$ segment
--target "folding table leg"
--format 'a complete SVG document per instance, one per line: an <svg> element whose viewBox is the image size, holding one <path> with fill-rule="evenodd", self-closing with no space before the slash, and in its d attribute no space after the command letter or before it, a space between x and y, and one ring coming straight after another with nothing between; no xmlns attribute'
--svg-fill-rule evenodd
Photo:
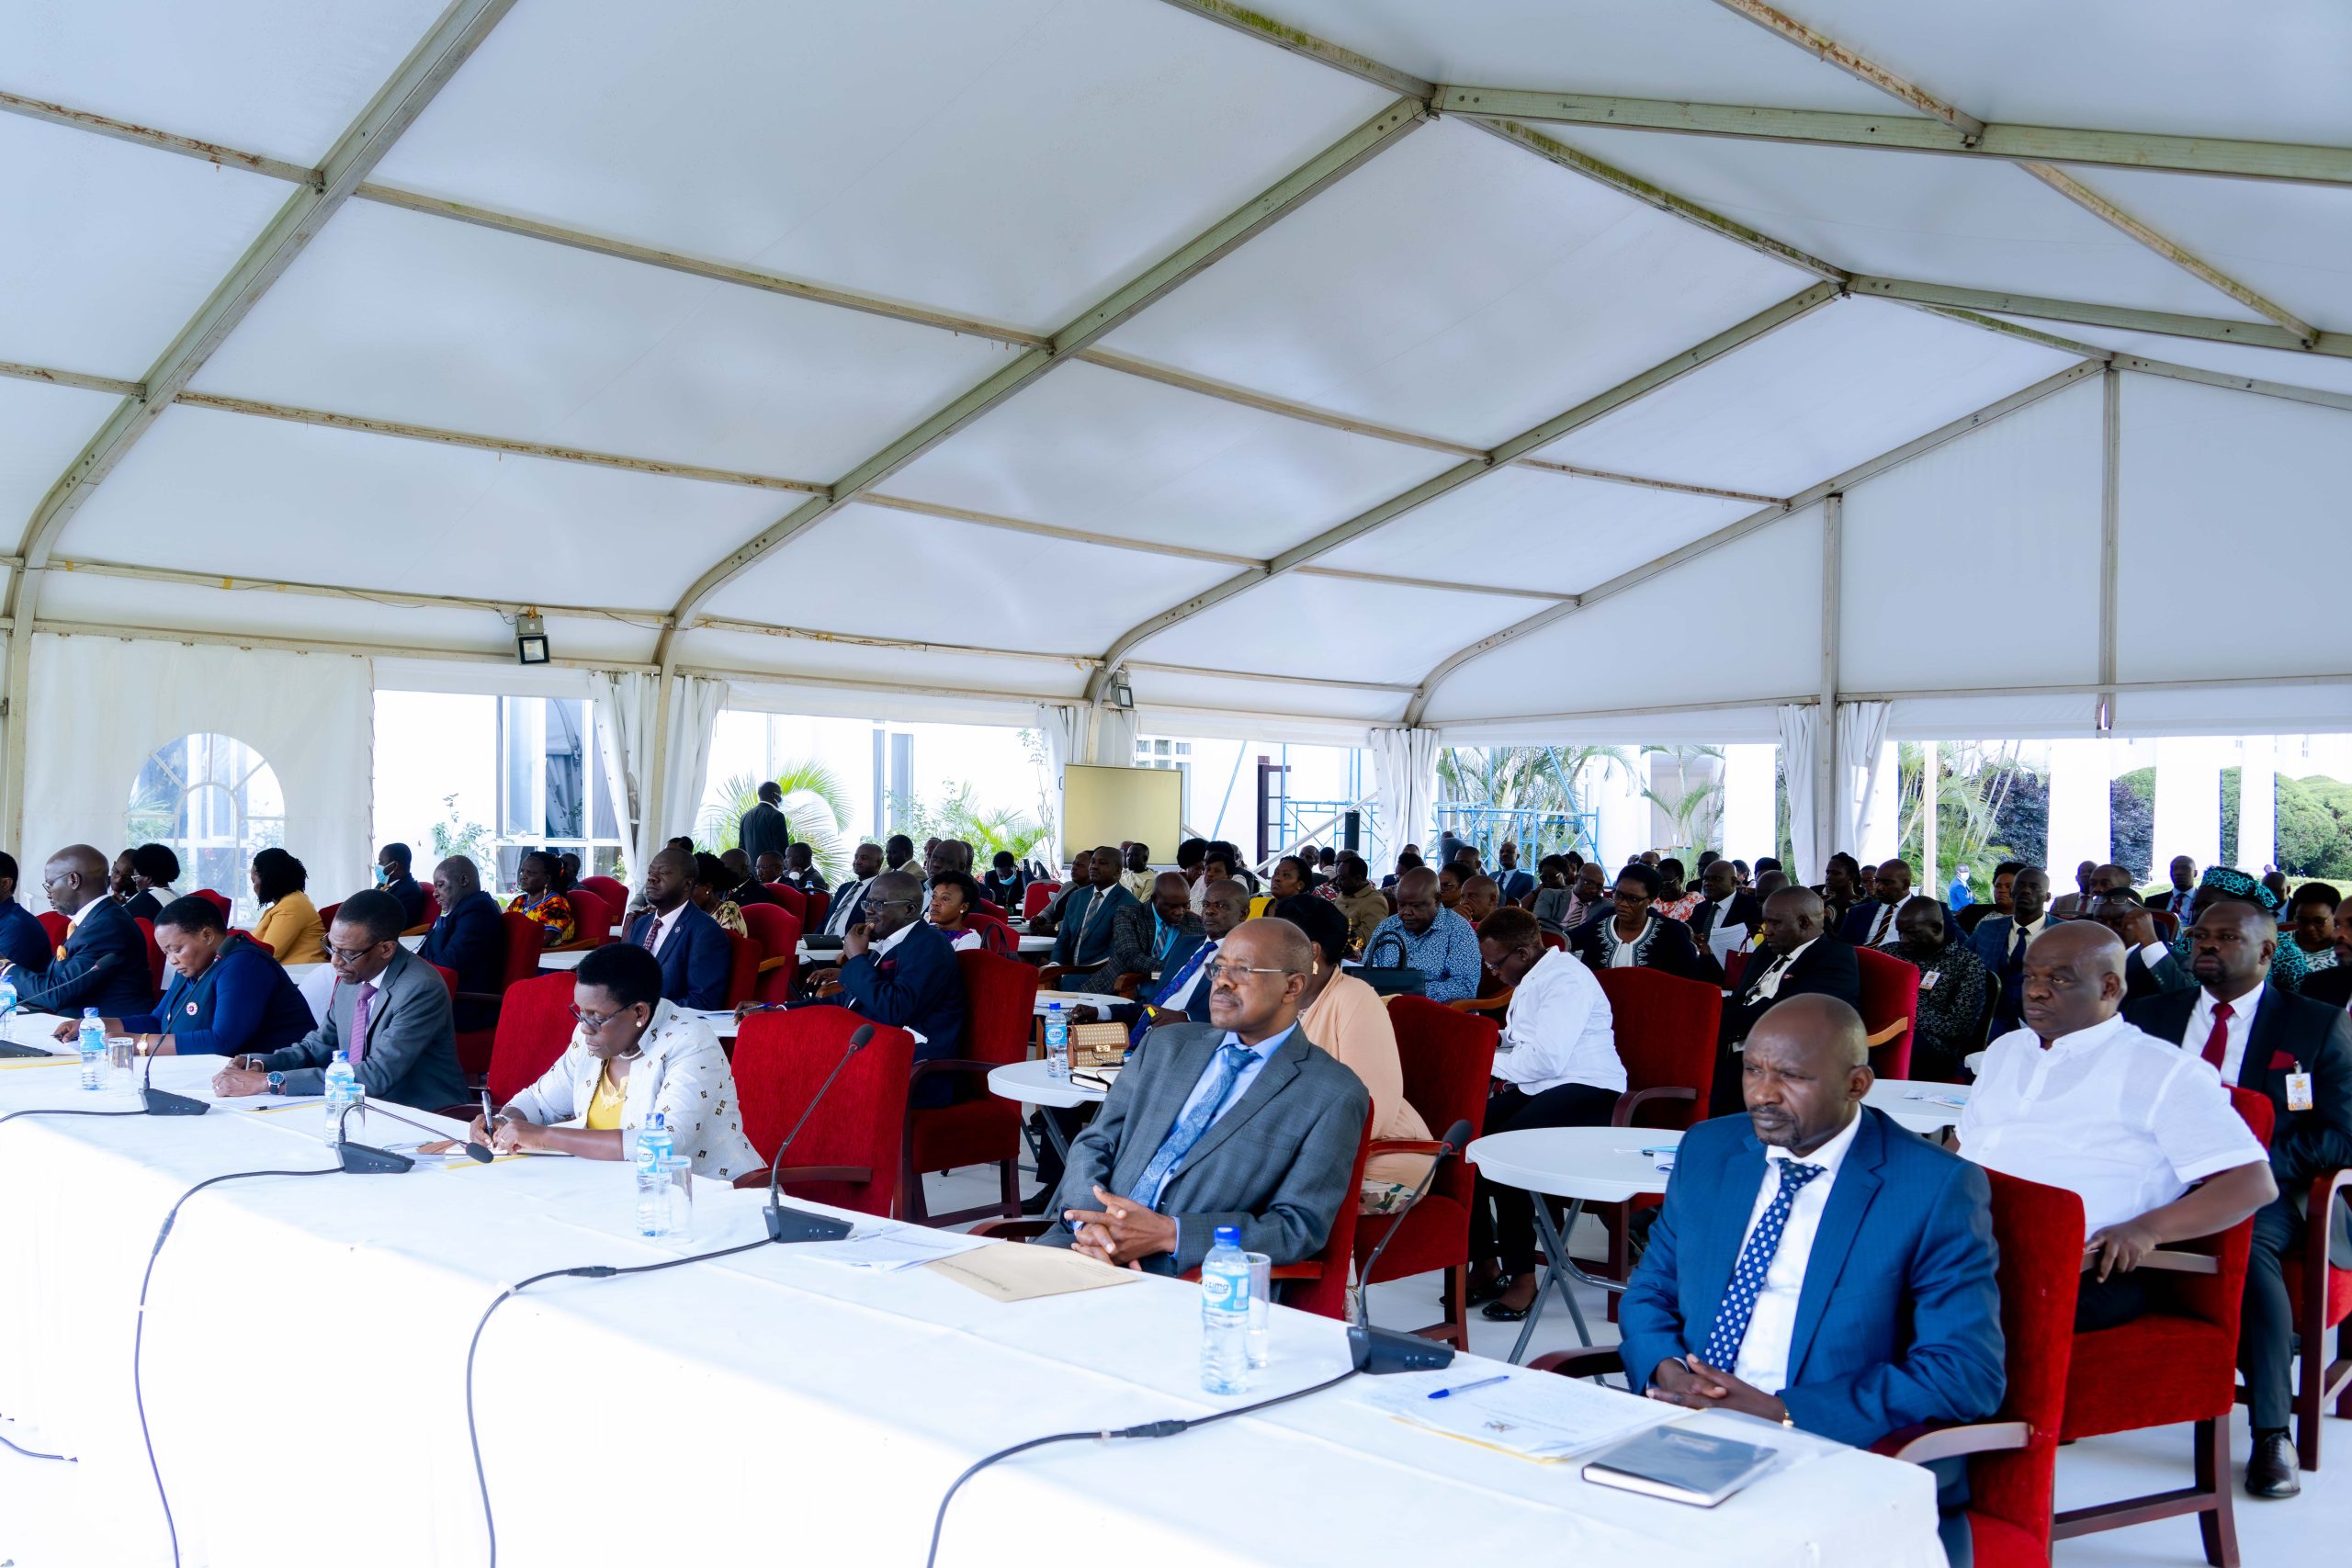
<svg viewBox="0 0 2352 1568"><path fill-rule="evenodd" d="M1535 1221L1545 1253L1545 1274L1510 1359L1515 1365L1522 1360L1550 1291L1556 1285L1569 1310L1582 1346L1589 1348L1593 1342L1570 1283L1571 1272L1562 1230L1551 1221L1548 1202L1539 1194L1533 1205ZM1572 1201L1566 1213L1566 1232L1572 1234L1582 1207L1581 1200Z"/></svg>

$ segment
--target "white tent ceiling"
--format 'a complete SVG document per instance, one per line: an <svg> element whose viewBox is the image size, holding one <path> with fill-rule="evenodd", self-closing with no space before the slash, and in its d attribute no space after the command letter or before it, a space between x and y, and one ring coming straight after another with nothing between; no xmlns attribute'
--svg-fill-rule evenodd
<svg viewBox="0 0 2352 1568"><path fill-rule="evenodd" d="M2101 691L2153 725L2188 722L2220 681L2314 725L2344 704L2290 637L2188 642L2167 626L2226 562L2291 560L2302 581L2344 580L2352 346L2352 18L2327 0L2244 9L1995 0L1962 10L1804 0L1809 45L1754 0L1261 0L1271 21L1218 0L882 0L830 8L734 0L19 0L0 29L0 512L19 519L5 571L11 701L22 702L34 629L134 629L496 659L516 607L542 607L562 657L1013 713L1033 699L1091 696L1122 666L1147 712L1207 731L1220 711L1536 734L1602 716L1871 694L1975 723L2087 727ZM1825 579L1823 497L1845 508ZM2290 591L2238 568L2250 598Z"/></svg>

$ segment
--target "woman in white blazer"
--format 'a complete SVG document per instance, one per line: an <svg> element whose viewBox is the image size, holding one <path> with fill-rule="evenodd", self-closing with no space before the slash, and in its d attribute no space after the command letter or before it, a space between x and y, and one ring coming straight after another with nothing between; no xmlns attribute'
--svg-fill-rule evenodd
<svg viewBox="0 0 2352 1568"><path fill-rule="evenodd" d="M638 1133L661 1112L678 1153L691 1159L695 1175L726 1181L761 1168L762 1160L744 1134L729 1062L710 1026L662 998L661 964L654 955L633 943L615 943L592 951L578 966L572 1011L578 1022L567 1051L540 1079L500 1110L492 1127L476 1122L472 1134L501 1153L534 1149L616 1161L632 1157Z"/></svg>

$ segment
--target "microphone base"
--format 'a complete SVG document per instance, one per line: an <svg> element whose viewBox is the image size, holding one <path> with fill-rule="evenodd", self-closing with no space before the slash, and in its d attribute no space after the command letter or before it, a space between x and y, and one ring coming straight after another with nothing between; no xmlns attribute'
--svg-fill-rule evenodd
<svg viewBox="0 0 2352 1568"><path fill-rule="evenodd" d="M783 1244L841 1240L850 1235L854 1228L851 1222L787 1205L775 1204L763 1211L770 1242Z"/></svg>
<svg viewBox="0 0 2352 1568"><path fill-rule="evenodd" d="M413 1168L415 1161L408 1156L372 1146L345 1142L338 1145L339 1168L348 1174L394 1174L406 1172Z"/></svg>
<svg viewBox="0 0 2352 1568"><path fill-rule="evenodd" d="M1442 1369L1452 1363L1455 1353L1451 1346L1416 1335L1374 1327L1350 1326L1347 1332L1352 1364L1359 1372L1375 1375Z"/></svg>
<svg viewBox="0 0 2352 1568"><path fill-rule="evenodd" d="M151 1116L198 1116L207 1114L211 1108L209 1102L190 1097L154 1089L151 1086L142 1088L141 1094L145 1113Z"/></svg>

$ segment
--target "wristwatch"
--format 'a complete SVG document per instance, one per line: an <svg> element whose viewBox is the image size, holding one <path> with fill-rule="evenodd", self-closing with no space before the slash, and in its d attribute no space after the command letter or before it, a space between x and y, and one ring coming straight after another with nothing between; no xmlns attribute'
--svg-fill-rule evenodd
<svg viewBox="0 0 2352 1568"><path fill-rule="evenodd" d="M268 1092L273 1095L283 1095L286 1074L282 1071L271 1071L266 1074Z"/></svg>

